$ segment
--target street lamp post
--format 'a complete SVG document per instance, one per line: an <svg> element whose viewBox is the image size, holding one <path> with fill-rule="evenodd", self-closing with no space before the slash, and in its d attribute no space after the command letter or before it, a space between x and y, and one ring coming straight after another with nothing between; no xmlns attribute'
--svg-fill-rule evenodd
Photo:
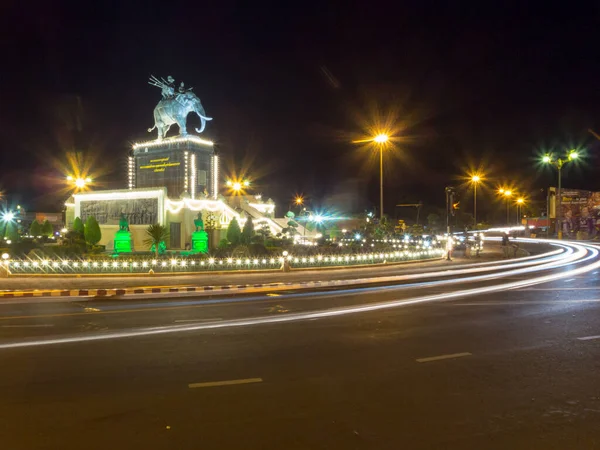
<svg viewBox="0 0 600 450"><path fill-rule="evenodd" d="M506 203L507 219L506 224L507 222L507 226L510 226L509 211L510 202L510 198L513 194L514 193L510 190L505 189L501 188L502 189L499 189L498 193L502 195L506 198Z"/></svg>
<svg viewBox="0 0 600 450"><path fill-rule="evenodd" d="M383 212L384 214L383 207L383 153L384 147L390 138L385 134L380 134L374 137L373 141L378 144L379 148L380 176L380 219L383 219Z"/></svg>
<svg viewBox="0 0 600 450"><path fill-rule="evenodd" d="M480 181L481 181L481 177L478 175L474 175L471 177L471 181L473 185L474 191L474 227L476 230L477 226L477 186Z"/></svg>
<svg viewBox="0 0 600 450"><path fill-rule="evenodd" d="M524 204L525 200L523 198L519 198L516 200L517 206L517 225L519 225L521 224L521 220L522 206Z"/></svg>
<svg viewBox="0 0 600 450"><path fill-rule="evenodd" d="M547 164L550 164L557 168L558 176L558 189L557 193L558 199L558 209L556 206L556 201L555 204L555 210L559 210L555 214L556 230L558 239L562 239L562 230L561 223L559 218L561 213L562 199L561 187L562 181L562 168L565 163L578 159L579 155L576 150L572 150L566 155L565 159L561 158L554 160L552 154L548 154L543 157L542 161Z"/></svg>

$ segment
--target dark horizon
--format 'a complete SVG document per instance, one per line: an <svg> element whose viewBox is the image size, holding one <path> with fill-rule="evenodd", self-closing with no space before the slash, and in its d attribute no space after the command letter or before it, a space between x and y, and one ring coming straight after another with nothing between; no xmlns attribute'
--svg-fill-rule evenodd
<svg viewBox="0 0 600 450"><path fill-rule="evenodd" d="M0 188L34 210L62 202L56 188L65 151L82 150L97 157L94 168L105 187L126 187L123 165L133 142L155 138L145 131L152 126L152 111L161 93L147 83L148 75L171 76L193 87L211 118L204 135L215 141L231 172L247 169L261 193L275 200L281 213L296 192L318 202L336 192L345 179L364 180L366 205L378 205L379 185L377 160L351 141L370 130L378 116L399 130L397 149L385 159L385 206L390 214L396 203L423 201L426 205L443 206L445 185L458 183L469 167L484 166L493 186L512 181L531 196L556 182L554 171L535 169L536 151L579 147L588 149L584 164L564 171L563 187L597 190L599 142L587 130L600 131L597 43L600 7L590 2L568 7L543 6L459 8L437 4L433 15L429 5L410 2L404 5L337 7L333 5L313 7L245 8L234 3L207 8L191 3L181 6L137 9L131 5L92 8L38 3L34 9L9 8L3 43L5 67L2 89L2 140ZM481 199L481 214L492 213L497 203Z"/></svg>

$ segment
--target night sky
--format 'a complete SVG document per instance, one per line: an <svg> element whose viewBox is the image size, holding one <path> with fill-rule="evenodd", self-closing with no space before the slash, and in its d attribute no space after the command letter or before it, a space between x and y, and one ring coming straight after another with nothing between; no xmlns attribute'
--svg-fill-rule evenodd
<svg viewBox="0 0 600 450"><path fill-rule="evenodd" d="M30 209L48 209L64 200L56 189L65 152L78 148L94 160L94 176L105 188L125 187L124 161L133 142L156 138L145 130L153 125L152 110L160 98L160 90L147 84L148 75L171 76L193 87L212 120L204 135L216 142L230 172L244 170L255 180L256 189L284 206L298 191L318 205L333 195L357 193L357 208L378 203L378 167L373 151L351 142L380 124L389 123L398 131L393 151L386 155L385 181L386 207L390 211L395 203L423 201L427 205L443 205L445 185L455 184L470 166L484 165L492 187L507 180L524 192L534 196L555 179L553 172L535 169L536 151L582 146L588 150L585 165L565 171L564 186L600 190L599 143L587 130L600 131L600 10L599 2L532 2L514 7L502 6L511 2L479 2L478 7L464 2L279 2L272 5L255 2L110 2L93 9L84 2L68 4L60 2L18 3L2 7L2 66L0 106L0 186ZM494 210L482 201L482 214Z"/></svg>

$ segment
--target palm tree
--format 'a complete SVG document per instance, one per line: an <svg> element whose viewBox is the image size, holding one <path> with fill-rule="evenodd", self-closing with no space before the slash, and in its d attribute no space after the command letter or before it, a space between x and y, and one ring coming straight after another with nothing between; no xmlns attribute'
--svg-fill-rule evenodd
<svg viewBox="0 0 600 450"><path fill-rule="evenodd" d="M147 227L146 233L147 239L144 240L144 244L149 246L151 248L154 244L156 257L160 256L159 255L159 247L161 242L165 242L169 237L169 233L168 229L164 226L159 224L153 224Z"/></svg>

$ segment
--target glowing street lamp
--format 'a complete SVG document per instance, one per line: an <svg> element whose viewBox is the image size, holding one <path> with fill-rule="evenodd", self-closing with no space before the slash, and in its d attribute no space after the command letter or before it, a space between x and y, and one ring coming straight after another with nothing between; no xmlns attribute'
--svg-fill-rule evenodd
<svg viewBox="0 0 600 450"><path fill-rule="evenodd" d="M561 188L562 180L562 169L563 165L569 162L577 160L580 156L578 151L573 149L568 152L564 158L559 158L555 160L552 154L547 154L542 157L542 162L546 164L550 164L557 168L558 174L558 189L557 193L558 197L558 213L556 213L556 227L557 235L558 239L562 239L562 230L559 218L561 212L562 200Z"/></svg>
<svg viewBox="0 0 600 450"><path fill-rule="evenodd" d="M471 176L470 181L473 186L474 194L474 225L476 229L477 223L477 186L482 180L482 176L477 174L475 174Z"/></svg>
<svg viewBox="0 0 600 450"><path fill-rule="evenodd" d="M380 157L380 218L383 219L384 210L383 209L383 152L384 148L389 141L389 135L382 133L380 133L373 138L373 141L378 144Z"/></svg>
<svg viewBox="0 0 600 450"><path fill-rule="evenodd" d="M381 144L385 143L389 140L389 136L385 134L377 134L373 139L373 141L379 144Z"/></svg>
<svg viewBox="0 0 600 450"><path fill-rule="evenodd" d="M250 186L250 181L248 180L227 180L226 185L227 186L229 187L232 192L236 194L240 194L244 192L244 190Z"/></svg>
<svg viewBox="0 0 600 450"><path fill-rule="evenodd" d="M69 174L66 178L70 183L74 185L77 190L82 190L86 188L86 186L92 182L92 179L89 177L74 177L70 175Z"/></svg>
<svg viewBox="0 0 600 450"><path fill-rule="evenodd" d="M517 216L518 224L522 223L521 222L521 217L522 207L525 203L525 199L521 197L516 200L517 208Z"/></svg>
<svg viewBox="0 0 600 450"><path fill-rule="evenodd" d="M511 224L510 223L509 218L510 197L511 198L513 194L513 190L503 188L499 188L497 193L506 199L507 215L507 225Z"/></svg>
<svg viewBox="0 0 600 450"><path fill-rule="evenodd" d="M3 213L2 217L2 221L6 223L8 222L12 222L15 218L15 216L14 212L10 211L6 211L8 212Z"/></svg>

